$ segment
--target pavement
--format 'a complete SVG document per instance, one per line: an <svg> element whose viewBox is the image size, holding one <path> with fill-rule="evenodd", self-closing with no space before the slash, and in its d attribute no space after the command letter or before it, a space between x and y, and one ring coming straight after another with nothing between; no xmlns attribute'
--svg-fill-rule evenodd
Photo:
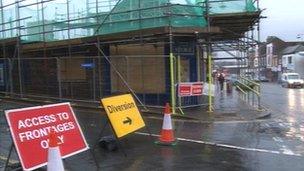
<svg viewBox="0 0 304 171"><path fill-rule="evenodd" d="M217 88L216 94L214 100L213 108L213 112L206 112L208 111L207 107L199 107L195 108L183 109L184 114L185 113L184 117L187 117L205 122L218 121L241 121L270 118L272 112L269 108L263 107L259 110L256 106L252 106L244 101L240 98L237 91L234 88L230 94L225 91L219 91Z"/></svg>
<svg viewBox="0 0 304 171"><path fill-rule="evenodd" d="M271 118L272 110L262 105L260 110L256 105L249 104L240 98L238 92L234 89L228 94L224 88L224 91L220 91L218 87L216 87L215 95L214 99L213 110L212 112L208 112L207 106L187 108L182 109L184 114L179 114L182 113L177 110L178 115L173 115L177 118L190 119L197 120L201 122L205 122L234 121L247 121L259 119L267 119ZM150 113L158 114L162 115L162 109L157 109L153 108L155 109L150 109Z"/></svg>
<svg viewBox="0 0 304 171"><path fill-rule="evenodd" d="M203 122L222 121L229 121L238 120L242 121L246 120L263 119L271 117L271 109L262 106L262 110L257 110L257 107L253 107L249 104L240 99L237 91L234 88L230 94L225 91L219 91L218 86L216 89L213 107L213 112L209 113L206 106L199 107L195 107L182 109L184 114L182 114L177 109L177 114L172 116L173 118L182 119L198 120ZM100 105L100 103L76 102L70 102L73 107L85 109L89 110L98 111L103 110ZM147 111L142 108L142 113L145 115L150 116L163 117L163 108L153 108L149 107ZM36 99L21 98L17 100L25 103L30 102L34 104L38 104L42 105L46 104L55 103L54 101L48 101ZM2 99L11 100L15 100L8 97Z"/></svg>

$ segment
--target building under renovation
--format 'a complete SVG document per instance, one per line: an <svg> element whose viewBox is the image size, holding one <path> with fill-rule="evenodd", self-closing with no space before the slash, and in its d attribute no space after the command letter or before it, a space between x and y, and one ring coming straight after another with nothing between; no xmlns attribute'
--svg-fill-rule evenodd
<svg viewBox="0 0 304 171"><path fill-rule="evenodd" d="M178 97L176 87L179 82L207 82L208 66L211 62L213 51L238 51L238 55L234 55L235 60L242 62L247 60L247 52L258 44L258 36L260 13L258 0L15 0L0 0L0 90L4 95L18 97L50 99L64 101L71 101L98 102L102 97L129 92L135 93L140 101L145 105L162 106L166 102L176 103L176 106L184 107L207 104L204 96L188 97Z"/></svg>

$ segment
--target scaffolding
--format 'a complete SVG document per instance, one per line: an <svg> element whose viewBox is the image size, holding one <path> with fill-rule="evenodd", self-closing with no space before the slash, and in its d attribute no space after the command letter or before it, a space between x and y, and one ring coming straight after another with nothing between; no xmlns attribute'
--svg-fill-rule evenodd
<svg viewBox="0 0 304 171"><path fill-rule="evenodd" d="M84 1L74 0L17 0L12 3L8 0L1 0L1 14L0 23L2 28L0 36L0 39L11 38L19 35L23 41L52 41L91 36L95 34L102 35L142 29L167 26L178 27L205 27L207 26L204 14L206 9L205 5L206 1L198 1L194 2L190 0L144 0L88 0ZM210 6L209 15L256 12L256 8L251 0L229 0L227 1L209 0ZM101 22L103 27L96 32L96 28L100 28Z"/></svg>
<svg viewBox="0 0 304 171"><path fill-rule="evenodd" d="M128 64L138 67L149 76L153 74L145 70L143 66L149 67L145 62L153 62L156 66L160 63L168 66L162 74L165 86L155 89L146 87L145 74L132 76L132 72L140 72L140 70L132 71L132 67L120 68L120 72L127 73L123 75L129 81L136 78L140 78L142 83L140 86L130 83L142 100L147 104L156 99L156 105L162 105L164 101L177 102L175 86L178 82L177 60L179 55L195 54L197 76L191 80L202 81L207 81L207 72L211 73L212 52L219 51L224 51L238 60L240 65L248 62L247 54L254 47L259 44L259 23L261 11L259 9L258 0L88 0L84 1L76 0L16 0L12 3L8 0L0 0L0 23L1 61L8 67L13 68L6 73L8 84L4 92L14 94L37 96L45 96L49 98L83 100L96 102L100 98L113 92L107 89L113 89L113 79L110 85L104 84L109 78L103 74L111 74L111 70L104 65L105 61L104 56L96 47L115 59L126 59ZM91 77L85 81L81 80L66 81L62 74L62 67L73 63L84 64L90 64L94 66L85 73L79 73ZM133 54L126 51L125 54L109 54L116 49L122 49L127 46L133 48ZM183 100L184 105L199 101L202 105L207 99L188 98ZM26 71L37 75L37 82L31 82ZM116 83L117 92L128 91L123 88L119 88L120 84ZM187 39L189 46L184 45L180 38ZM154 48L153 57L145 53ZM41 87L34 91L33 85L48 85ZM75 96L75 92L81 93L81 99ZM237 51L239 54L232 54L231 51ZM76 83L79 88L75 90ZM148 58L139 60L138 58ZM85 89L90 89L89 93Z"/></svg>

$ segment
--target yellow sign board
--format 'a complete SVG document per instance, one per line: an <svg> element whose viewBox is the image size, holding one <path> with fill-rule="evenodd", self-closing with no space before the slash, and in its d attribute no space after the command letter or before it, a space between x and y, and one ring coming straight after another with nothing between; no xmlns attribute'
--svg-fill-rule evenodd
<svg viewBox="0 0 304 171"><path fill-rule="evenodd" d="M106 98L101 99L101 102L104 107L109 119L117 137L119 138L124 136L137 130L145 126L145 124L131 94L124 94L126 95L122 95Z"/></svg>

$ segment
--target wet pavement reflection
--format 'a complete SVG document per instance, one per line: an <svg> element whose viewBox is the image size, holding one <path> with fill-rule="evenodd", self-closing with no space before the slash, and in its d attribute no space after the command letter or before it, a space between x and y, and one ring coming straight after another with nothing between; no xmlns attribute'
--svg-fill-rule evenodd
<svg viewBox="0 0 304 171"><path fill-rule="evenodd" d="M267 83L269 84L263 84L263 93L262 101L265 105L273 110L274 116L279 125L285 129L284 135L282 136L283 140L290 148L298 153L303 154L304 148L303 142L304 142L304 101L304 89L297 89L285 88L279 87L281 86L277 84L273 84Z"/></svg>

